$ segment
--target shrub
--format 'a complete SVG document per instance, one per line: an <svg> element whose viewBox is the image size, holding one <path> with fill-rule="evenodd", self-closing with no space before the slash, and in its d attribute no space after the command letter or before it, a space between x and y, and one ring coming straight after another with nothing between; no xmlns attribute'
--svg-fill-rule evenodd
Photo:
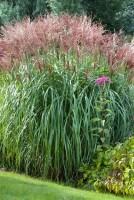
<svg viewBox="0 0 134 200"><path fill-rule="evenodd" d="M48 3L50 7L52 12L54 13L58 13L57 14L62 12L63 13L67 12L71 14L82 14L83 10L82 4L82 0L67 0L69 1L63 0L48 0Z"/></svg>
<svg viewBox="0 0 134 200"><path fill-rule="evenodd" d="M17 15L16 10L11 7L13 6L11 6L6 2L1 2L0 5L0 27L4 25L10 21L14 21L16 19Z"/></svg>
<svg viewBox="0 0 134 200"><path fill-rule="evenodd" d="M131 137L128 139L123 143L119 143L113 148L108 149L104 152L102 148L98 147L98 151L96 159L94 161L92 166L88 167L87 165L83 165L80 170L83 174L83 178L79 180L79 186L82 186L89 189L95 189L104 192L113 192L117 194L130 195L134 195L134 137Z"/></svg>
<svg viewBox="0 0 134 200"><path fill-rule="evenodd" d="M122 23L121 27L126 35L130 35L134 36L134 2L131 0L127 0L123 3L122 8L122 9L119 13L118 12L116 17L120 22L121 20L121 25Z"/></svg>
<svg viewBox="0 0 134 200"><path fill-rule="evenodd" d="M0 145L0 149L2 157L2 163L5 167L26 172L33 175L43 175L48 178L57 179L70 179L77 174L78 170L83 162L90 162L95 153L97 145L105 144L108 145L115 144L115 142L120 141L129 134L133 130L132 117L132 109L133 101L126 76L122 75L117 70L113 77L111 74L110 67L104 57L96 57L86 54L80 59L75 52L71 51L66 54L63 51L54 49L50 50L46 49L45 53L41 51L32 56L28 56L22 61L20 67L18 62L10 75L7 72L5 76L7 80L2 87L1 95L4 99L0 112ZM99 85L95 83L96 79L104 75L108 77L108 82L106 81L105 85ZM105 141L105 135L108 139ZM110 85L110 79L112 82Z"/></svg>
<svg viewBox="0 0 134 200"><path fill-rule="evenodd" d="M38 15L42 15L46 14L49 10L46 0L22 0L24 1L18 0L0 0L3 2L0 2L0 27L6 25L8 23L14 23L15 21L19 21L25 18L28 16L32 19L38 16Z"/></svg>
<svg viewBox="0 0 134 200"><path fill-rule="evenodd" d="M118 31L121 29L121 21L118 19L117 21L116 14L122 10L122 4L127 0L112 0L114 1L106 0L89 0L85 0L84 3L84 7L87 14L90 15L92 14L94 21L101 21L104 26L105 26L107 30L110 30L114 32L115 30Z"/></svg>

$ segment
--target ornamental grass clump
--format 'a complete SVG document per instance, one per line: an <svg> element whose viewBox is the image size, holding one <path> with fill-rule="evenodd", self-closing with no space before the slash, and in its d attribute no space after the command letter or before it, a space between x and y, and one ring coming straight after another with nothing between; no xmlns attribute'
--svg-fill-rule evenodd
<svg viewBox="0 0 134 200"><path fill-rule="evenodd" d="M40 51L33 56L27 56L22 60L20 65L16 62L16 66L10 73L4 72L5 76L0 94L3 99L0 109L0 150L1 156L0 161L0 165L8 169L12 169L36 176L43 176L46 178L57 180L69 180L73 177L77 176L78 170L83 163L90 163L96 151L97 146L102 144L113 145L118 141L120 141L132 133L133 129L132 116L133 111L132 109L133 101L128 80L123 74L117 72L111 77L110 72L110 68L105 57L101 58L97 58L99 64L97 70L94 66L96 58L87 54L82 58L78 58L76 53L72 51L65 54L64 51L56 51L55 48L45 53ZM105 87L102 87L94 82L101 78L105 79ZM107 136L107 140L104 139L105 133ZM102 127L102 120L104 125Z"/></svg>
<svg viewBox="0 0 134 200"><path fill-rule="evenodd" d="M116 68L123 62L127 63L127 68L130 69L134 68L134 48L133 43L128 44L124 44L121 39L120 34L116 34L106 33L101 24L93 23L91 19L84 15L80 17L76 16L71 17L69 14L65 14L57 16L49 15L45 17L41 17L31 22L30 19L26 19L13 25L7 25L3 27L0 39L0 69L6 69L11 70L13 67L16 60L19 61L24 57L26 52L27 54L34 55L37 51L41 51L45 48L49 48L58 47L66 53L68 50L72 49L81 57L85 51L89 51L89 55L92 54L96 57L98 53L102 56L106 55L107 60L110 66L113 67L112 70L116 70Z"/></svg>

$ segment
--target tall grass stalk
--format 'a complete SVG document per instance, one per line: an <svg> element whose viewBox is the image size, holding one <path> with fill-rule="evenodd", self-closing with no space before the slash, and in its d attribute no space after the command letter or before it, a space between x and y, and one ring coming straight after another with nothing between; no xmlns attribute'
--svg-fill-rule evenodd
<svg viewBox="0 0 134 200"><path fill-rule="evenodd" d="M104 67L100 65L96 71L94 68L94 57L86 57L81 60L77 60L77 57L72 52L66 56L59 52L58 57L56 53L48 52L48 54L38 54L38 60L27 56L19 68L13 70L11 75L8 75L8 86L5 82L1 91L1 96L3 95L4 100L1 107L0 114L0 151L2 156L0 161L2 166L25 172L34 175L44 175L44 177L58 180L65 179L67 180L77 175L78 170L83 162L89 163L93 157L97 145L101 144L99 133L94 128L101 126L99 121L93 122L93 118L99 118L101 114L95 109L98 104L97 102L100 97L100 88L95 83L95 79L103 74L110 75L109 67ZM110 135L110 145L122 140L132 131L131 120L131 111L132 101L127 80L122 76L117 73L112 79L112 84L107 87L106 95L109 102L107 108L111 110L112 114L107 119L107 125ZM103 59L102 63L106 61Z"/></svg>

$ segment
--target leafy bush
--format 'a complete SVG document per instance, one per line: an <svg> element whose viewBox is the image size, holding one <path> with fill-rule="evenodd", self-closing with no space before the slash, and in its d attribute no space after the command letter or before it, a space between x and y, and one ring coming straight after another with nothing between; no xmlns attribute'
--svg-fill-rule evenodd
<svg viewBox="0 0 134 200"><path fill-rule="evenodd" d="M123 31L124 31L126 35L130 35L134 36L134 1L132 0L127 0L123 3L122 8L122 10L118 13L117 13L116 17L120 22L121 20L121 27Z"/></svg>
<svg viewBox="0 0 134 200"><path fill-rule="evenodd" d="M7 23L9 23L11 21L15 21L16 17L17 19L17 14L16 10L11 7L13 6L11 6L6 2L1 2L0 5L0 27L6 24Z"/></svg>
<svg viewBox="0 0 134 200"><path fill-rule="evenodd" d="M50 7L52 12L55 13L63 13L67 12L71 14L82 14L83 11L82 0L67 0L69 1L63 0L48 0L48 3Z"/></svg>
<svg viewBox="0 0 134 200"><path fill-rule="evenodd" d="M134 195L134 137L130 137L130 138L126 140L123 144L119 143L113 148L108 149L103 152L102 146L98 146L98 151L96 159L94 161L92 166L88 167L88 165L83 165L80 170L83 174L83 178L79 180L79 186L82 186L89 189L94 189L105 192L113 192L117 194L130 195Z"/></svg>
<svg viewBox="0 0 134 200"><path fill-rule="evenodd" d="M90 162L95 153L97 145L103 144L109 145L121 140L129 134L133 130L132 117L132 109L133 101L126 76L122 75L116 70L114 76L111 76L110 68L104 56L102 57L86 54L81 58L75 53L71 51L65 54L63 51L55 49L41 51L32 56L27 56L18 68L19 63L16 63L16 69L13 69L11 74L6 73L5 77L8 80L4 84L1 91L1 95L4 99L0 112L0 150L2 157L2 163L5 167L27 172L26 173L37 175L43 175L48 178L57 179L68 179L77 174L78 170L83 162ZM95 83L96 79L103 75L110 77L112 83L106 82L104 87ZM105 136L107 136L107 140L103 141Z"/></svg>
<svg viewBox="0 0 134 200"><path fill-rule="evenodd" d="M0 2L0 27L6 25L6 23L14 23L15 21L19 21L29 16L32 19L38 16L38 15L42 15L46 14L49 10L47 3L47 1L43 0L22 0L24 1L18 0L13 0L7 1L9 0L2 0L4 1Z"/></svg>

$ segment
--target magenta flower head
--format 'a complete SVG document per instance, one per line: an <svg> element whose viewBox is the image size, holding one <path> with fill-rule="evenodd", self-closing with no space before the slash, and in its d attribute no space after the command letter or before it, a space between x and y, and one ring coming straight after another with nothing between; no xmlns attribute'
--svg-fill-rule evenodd
<svg viewBox="0 0 134 200"><path fill-rule="evenodd" d="M110 77L104 76L101 77L96 79L95 82L96 84L102 86L103 88L106 82L111 83L112 83L110 79L108 78Z"/></svg>

